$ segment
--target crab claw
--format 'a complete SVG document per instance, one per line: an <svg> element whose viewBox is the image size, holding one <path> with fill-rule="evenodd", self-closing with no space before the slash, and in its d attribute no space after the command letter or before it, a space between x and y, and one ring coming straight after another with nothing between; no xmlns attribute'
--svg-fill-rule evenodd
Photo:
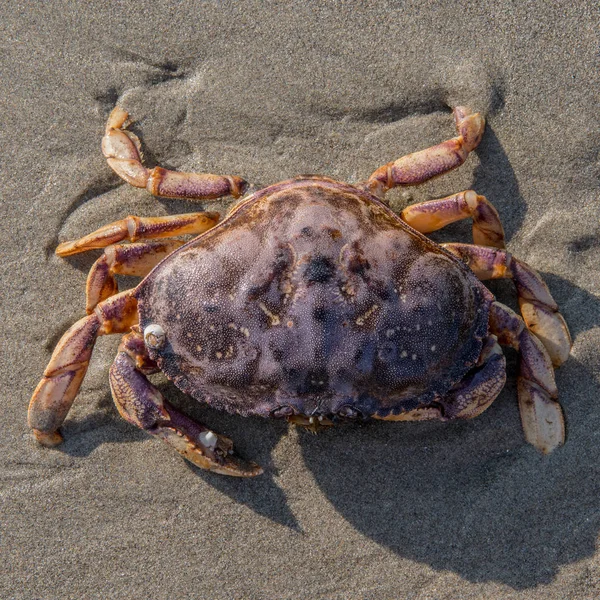
<svg viewBox="0 0 600 600"><path fill-rule="evenodd" d="M168 421L158 424L149 431L171 446L190 462L203 469L225 475L241 477L253 477L263 473L263 469L255 463L246 461L236 456L233 452L233 442L228 438L218 434L190 419L170 406L164 405L170 417Z"/></svg>
<svg viewBox="0 0 600 600"><path fill-rule="evenodd" d="M160 438L182 455L186 459L200 468L217 473L240 477L253 477L264 472L259 465L241 459L233 454L233 444L231 440L212 431L204 425L193 420L177 410L166 401L158 389L152 385L137 366L135 360L125 351L119 351L110 370L110 382L113 398L120 413L127 421Z"/></svg>

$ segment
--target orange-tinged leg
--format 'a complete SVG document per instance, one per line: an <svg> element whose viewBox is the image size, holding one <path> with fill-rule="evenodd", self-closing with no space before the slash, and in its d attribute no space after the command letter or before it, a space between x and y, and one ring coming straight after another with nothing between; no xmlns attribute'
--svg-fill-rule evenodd
<svg viewBox="0 0 600 600"><path fill-rule="evenodd" d="M478 245L504 248L504 231L498 213L491 203L484 197L471 190L468 190L445 198L433 200L412 205L404 209L400 215L405 222L421 233L427 233L438 230L451 223L468 218L473 218L473 242Z"/></svg>
<svg viewBox="0 0 600 600"><path fill-rule="evenodd" d="M251 477L263 473L262 469L254 463L244 461L234 455L232 442L227 438L212 431L204 425L193 420L180 412L168 403L157 388L148 381L145 375L158 370L147 354L143 338L138 329L134 328L132 332L124 336L117 355L110 370L110 382L113 399L122 417L130 423L161 439L181 454L184 458L203 469L221 474L242 477Z"/></svg>
<svg viewBox="0 0 600 600"><path fill-rule="evenodd" d="M558 392L555 382L552 361L541 341L529 331L522 318L509 308L495 301L490 309L490 330L497 335L500 343L511 346L520 353L520 372L518 380L518 397L522 424L526 440L546 455L564 443L565 427L562 409L557 400Z"/></svg>
<svg viewBox="0 0 600 600"><path fill-rule="evenodd" d="M397 186L404 186L417 185L460 166L466 159L468 155L479 143L482 137L485 126L485 119L481 114L472 112L465 107L456 107L453 112L456 126L459 135L442 143L424 150L406 155L377 169L362 185L376 195L382 196L390 189Z"/></svg>
<svg viewBox="0 0 600 600"><path fill-rule="evenodd" d="M138 240L167 238L190 234L200 234L212 228L219 221L220 215L215 212L201 212L159 217L145 217L129 216L121 220L108 224L89 234L77 240L59 244L55 251L57 255L62 257L72 255L92 249L102 248L126 240L133 242Z"/></svg>
<svg viewBox="0 0 600 600"><path fill-rule="evenodd" d="M185 243L180 240L170 240L163 242L152 242L134 243L126 245L114 245L107 247L101 257L93 264L88 275L86 286L86 311L90 315L98 303L118 292L117 282L114 276L117 274L144 277L164 258Z"/></svg>
<svg viewBox="0 0 600 600"><path fill-rule="evenodd" d="M513 279L518 292L518 300L523 318L529 330L533 332L543 344L555 367L561 365L568 357L572 343L568 328L562 316L558 311L558 307L541 277L535 270L525 263L515 258L505 250L459 243L441 244L446 249L462 259L481 280L492 279Z"/></svg>
<svg viewBox="0 0 600 600"><path fill-rule="evenodd" d="M102 150L110 167L123 179L135 187L145 188L155 196L171 198L183 198L191 200L208 200L228 195L238 198L243 194L248 184L240 177L209 174L175 172L159 167L148 169L142 165L139 139L133 133L126 130L128 123L128 113L119 107L115 107L109 117L102 143Z"/></svg>
<svg viewBox="0 0 600 600"><path fill-rule="evenodd" d="M113 333L124 333L138 321L137 302L129 290L112 297L98 305L93 313L77 321L60 339L44 372L44 376L34 391L29 406L28 423L38 441L44 445L53 446L63 441L58 429L64 420L76 396L87 370L95 342L98 336Z"/></svg>

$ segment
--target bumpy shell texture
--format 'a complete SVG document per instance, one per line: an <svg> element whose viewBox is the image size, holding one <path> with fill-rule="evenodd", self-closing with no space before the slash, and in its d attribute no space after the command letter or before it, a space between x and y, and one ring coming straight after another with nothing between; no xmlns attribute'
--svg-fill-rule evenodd
<svg viewBox="0 0 600 600"><path fill-rule="evenodd" d="M413 230L373 196L347 185L320 178L289 181L272 186L243 201L223 223L187 244L163 261L137 288L141 327L156 324L163 328L167 340L160 348L148 350L162 371L184 392L217 408L245 415L277 416L304 415L382 417L424 407L438 400L476 364L487 329L489 305L481 285L465 265Z"/></svg>

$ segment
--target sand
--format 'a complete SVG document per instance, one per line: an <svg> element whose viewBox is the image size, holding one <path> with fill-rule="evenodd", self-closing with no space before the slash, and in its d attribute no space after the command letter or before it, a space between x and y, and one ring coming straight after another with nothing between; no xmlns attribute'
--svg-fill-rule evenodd
<svg viewBox="0 0 600 600"><path fill-rule="evenodd" d="M600 229L597 31L598 13L594 2L430 2L318 3L162 2L118 3L51 0L44 3L5 2L0 10L0 133L1 257L0 372L3 407L0 468L1 599L137 598L526 599L591 599L600 596L598 538L600 526ZM198 471L161 443L121 420L112 404L106 375L119 340L102 337L80 394L63 427L66 442L54 451L36 446L25 424L27 403L57 340L68 326L84 314L84 278L98 252L67 260L53 256L56 245L128 214L160 215L195 209L185 202L156 199L119 181L101 157L99 144L107 115L117 100L134 114L150 163L181 169L239 174L259 187L302 173L317 173L352 182L364 178L383 163L454 136L449 106L462 103L487 114L488 124L482 144L461 169L416 189L390 194L393 207L474 187L494 202L505 224L509 250L541 270L575 337L571 358L556 374L568 427L567 444L549 457L541 456L523 440L516 402L516 356L509 353L509 383L493 405L477 420L456 424L378 424L332 429L316 437L281 424L224 415L188 400L166 383L160 388L189 413L235 439L240 454L264 465L266 474L254 480L235 480ZM453 226L435 239L470 240L467 223ZM504 302L515 302L509 284L493 287Z"/></svg>

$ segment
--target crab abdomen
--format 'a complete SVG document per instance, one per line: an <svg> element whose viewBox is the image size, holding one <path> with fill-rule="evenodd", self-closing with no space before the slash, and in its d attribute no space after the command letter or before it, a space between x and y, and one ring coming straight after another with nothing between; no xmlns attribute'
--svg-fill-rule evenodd
<svg viewBox="0 0 600 600"><path fill-rule="evenodd" d="M137 289L141 327L157 324L165 331L165 343L150 353L164 373L183 391L220 409L247 415L345 415L349 407L365 416L395 414L427 405L447 392L476 363L487 328L488 306L480 286L467 268L436 245L407 227L396 215L372 197L349 186L324 180L307 180L275 185L243 203L220 225L185 246L159 265Z"/></svg>

